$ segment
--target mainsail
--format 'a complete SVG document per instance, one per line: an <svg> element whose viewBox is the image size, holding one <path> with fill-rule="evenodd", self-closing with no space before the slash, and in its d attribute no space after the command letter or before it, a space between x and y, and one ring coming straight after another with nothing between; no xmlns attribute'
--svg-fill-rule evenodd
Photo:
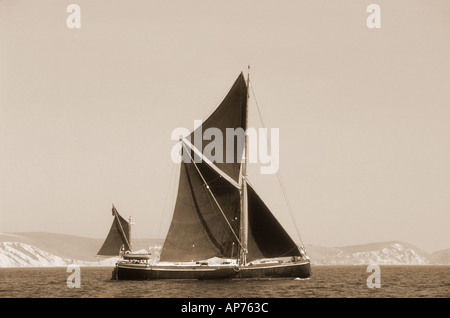
<svg viewBox="0 0 450 318"><path fill-rule="evenodd" d="M182 162L181 166L178 193L172 222L160 256L160 261L187 261L207 259L213 257L222 257L233 258L238 255L239 244L233 233L238 233L240 224L240 195L239 191L204 162ZM221 131L222 136L226 136L226 128L241 128L245 130L245 118L247 102L247 87L242 72L223 101L204 123L190 135L192 141L198 133L203 137L203 132L209 128L216 128ZM236 160L230 163L225 162L227 150L224 142L222 151L224 158L222 163L214 162L217 167L233 179L238 182L241 164ZM244 142L234 142L233 154L242 153ZM209 190L214 194L231 227L227 223L217 205L214 201ZM209 141L203 141L201 152L207 147ZM201 177L203 176L210 189L207 189ZM195 158L193 153L189 155ZM181 149L185 152L186 148Z"/></svg>
<svg viewBox="0 0 450 318"><path fill-rule="evenodd" d="M131 250L130 237L130 224L118 213L116 209L113 204L112 211L112 215L115 216L109 232L104 242L97 255L111 256L115 256L119 255L120 249L124 246L125 251Z"/></svg>
<svg viewBox="0 0 450 318"><path fill-rule="evenodd" d="M242 179L242 167L241 160L245 145L243 133L233 141L233 148L229 147L223 141L223 159L218 162L203 151L211 141L203 140L201 149L196 149L212 162L213 168L207 161L198 161L198 155L194 150L196 145L187 145L183 142L183 154L192 160L181 163L178 191L173 217L160 257L160 261L197 261L215 257L239 259L244 249L248 261L263 258L301 255L299 249L251 186ZM210 128L221 130L222 136L227 136L227 129L246 131L247 112L248 84L241 73L222 102L206 121L189 136L191 141L199 135L203 136L204 131ZM241 221L243 209L241 200L243 193L247 195L248 232L243 234ZM231 148L234 160L227 162L226 157ZM248 188L244 191L235 185L245 182Z"/></svg>
<svg viewBox="0 0 450 318"><path fill-rule="evenodd" d="M219 130L224 139L231 130L235 131L241 129L243 133L246 129L247 93L247 86L243 74L241 73L222 102L216 109L190 136L191 142L198 136L202 136L209 129ZM223 154L222 158L212 158L206 149L210 143L214 142L214 140L203 140L201 149L198 149L209 159L219 159L214 162L217 167L231 177L237 182L239 179L242 155L244 150L244 134L242 133L232 140L228 139L222 142L222 149L216 149L216 152L221 152ZM227 147L233 143L232 150Z"/></svg>

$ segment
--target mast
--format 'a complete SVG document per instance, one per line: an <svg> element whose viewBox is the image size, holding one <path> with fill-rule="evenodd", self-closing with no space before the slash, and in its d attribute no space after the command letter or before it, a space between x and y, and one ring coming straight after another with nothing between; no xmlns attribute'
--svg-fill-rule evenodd
<svg viewBox="0 0 450 318"><path fill-rule="evenodd" d="M242 265L246 265L246 258L248 251L248 206L247 183L247 176L248 138L246 132L245 133L244 145L244 154L243 161L241 169L241 178L240 182L242 187L241 192L241 231L240 235L243 247L241 248L240 259ZM246 86L247 86L246 106L245 125L245 131L249 128L248 127L248 110L249 88L250 64L248 66L248 73Z"/></svg>

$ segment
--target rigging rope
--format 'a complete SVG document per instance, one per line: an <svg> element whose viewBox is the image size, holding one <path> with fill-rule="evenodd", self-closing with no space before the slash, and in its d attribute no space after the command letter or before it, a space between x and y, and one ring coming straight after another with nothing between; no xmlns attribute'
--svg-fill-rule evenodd
<svg viewBox="0 0 450 318"><path fill-rule="evenodd" d="M166 210L168 205L169 199L170 194L172 194L171 198L173 199L175 197L176 193L176 185L177 181L176 177L176 173L178 170L180 164L176 164L174 165L173 166L172 171L169 183L168 188L165 199L164 204L163 212L160 219L160 223L159 225L157 238L160 238L161 231L165 215L168 214ZM172 186L172 192L170 191ZM174 200L170 200L171 203Z"/></svg>
<svg viewBox="0 0 450 318"><path fill-rule="evenodd" d="M302 246L304 245L301 237L300 233L291 204L287 195L283 180L279 171L279 169L276 173L278 181L280 185L287 206L291 217L297 234L300 240ZM251 89L253 97L255 101L256 106L261 124L265 129L266 127L262 118L262 115L252 86L253 85L249 85ZM267 144L268 148L271 148L270 141L267 137L267 135L266 134ZM266 133L266 130L263 131ZM251 84L251 80L250 83Z"/></svg>

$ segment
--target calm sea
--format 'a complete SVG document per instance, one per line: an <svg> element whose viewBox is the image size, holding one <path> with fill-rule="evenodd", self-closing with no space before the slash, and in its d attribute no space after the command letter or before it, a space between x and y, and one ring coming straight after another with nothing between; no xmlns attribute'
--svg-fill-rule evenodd
<svg viewBox="0 0 450 318"><path fill-rule="evenodd" d="M93 268L81 267L80 272L80 288L69 288L66 281L71 273L64 268L0 268L0 298L157 298L326 298L330 297L337 298L450 298L450 266L381 266L380 274L381 284L380 288L368 288L366 280L371 273L366 271L367 266L312 266L312 277L305 280L283 279L227 280L202 281L194 280L121 281L111 280L112 268Z"/></svg>

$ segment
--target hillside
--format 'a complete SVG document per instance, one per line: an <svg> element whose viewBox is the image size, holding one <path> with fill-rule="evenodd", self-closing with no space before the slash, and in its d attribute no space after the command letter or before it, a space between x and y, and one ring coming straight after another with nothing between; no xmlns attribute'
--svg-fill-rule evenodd
<svg viewBox="0 0 450 318"><path fill-rule="evenodd" d="M450 264L450 248L448 249L442 250L434 253L432 254L433 262L436 264Z"/></svg>
<svg viewBox="0 0 450 318"><path fill-rule="evenodd" d="M450 264L449 253L450 249L432 254L427 253L408 243L397 241L385 242L331 248L312 245L307 246L307 250L312 260L312 264L323 265L354 265L367 264L412 265Z"/></svg>

